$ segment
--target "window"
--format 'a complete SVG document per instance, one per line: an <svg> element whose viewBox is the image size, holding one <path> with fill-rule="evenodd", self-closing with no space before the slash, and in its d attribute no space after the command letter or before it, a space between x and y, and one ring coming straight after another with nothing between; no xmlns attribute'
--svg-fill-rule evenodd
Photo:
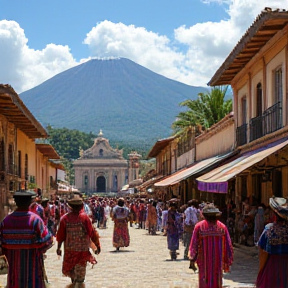
<svg viewBox="0 0 288 288"><path fill-rule="evenodd" d="M28 173L28 154L25 154L25 180L28 180L28 176L29 178Z"/></svg>
<svg viewBox="0 0 288 288"><path fill-rule="evenodd" d="M241 117L241 123L242 125L246 124L247 118L247 105L246 96L242 98L241 101L241 113L242 111L241 115L242 119Z"/></svg>
<svg viewBox="0 0 288 288"><path fill-rule="evenodd" d="M88 175L85 175L84 178L84 186L87 186L88 184Z"/></svg>
<svg viewBox="0 0 288 288"><path fill-rule="evenodd" d="M257 101L256 104L256 117L261 116L262 114L262 84L260 83L257 84L256 101Z"/></svg>
<svg viewBox="0 0 288 288"><path fill-rule="evenodd" d="M18 175L21 179L21 173L22 175L21 171L22 167L21 166L22 163L21 162L22 158L21 160L21 151L18 151Z"/></svg>
<svg viewBox="0 0 288 288"><path fill-rule="evenodd" d="M274 89L275 101L274 105L275 104L279 102L282 102L283 93L282 72L282 68L279 68L275 70L274 77Z"/></svg>
<svg viewBox="0 0 288 288"><path fill-rule="evenodd" d="M100 149L99 152L99 156L101 156L102 158L103 154L103 149Z"/></svg>

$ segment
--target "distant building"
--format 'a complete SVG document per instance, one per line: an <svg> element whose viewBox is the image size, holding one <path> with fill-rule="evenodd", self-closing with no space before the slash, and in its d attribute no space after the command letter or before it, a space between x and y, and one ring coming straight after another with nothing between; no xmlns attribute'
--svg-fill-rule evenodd
<svg viewBox="0 0 288 288"><path fill-rule="evenodd" d="M93 146L85 151L81 150L80 153L80 158L74 161L75 179L75 184L76 188L83 192L90 194L95 193L116 192L120 191L123 186L138 178L139 174L139 160L141 156L135 152L129 154L129 161L123 158L123 150L113 149L110 145L108 139L104 138L101 130L94 142Z"/></svg>

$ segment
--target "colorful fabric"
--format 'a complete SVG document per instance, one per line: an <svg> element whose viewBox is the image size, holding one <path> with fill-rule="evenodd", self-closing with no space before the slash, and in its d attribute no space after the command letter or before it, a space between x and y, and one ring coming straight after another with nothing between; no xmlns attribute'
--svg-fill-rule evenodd
<svg viewBox="0 0 288 288"><path fill-rule="evenodd" d="M179 241L181 232L181 222L180 224L181 215L175 210L170 209L168 210L167 219L167 239L168 249L172 251L175 251L179 249Z"/></svg>
<svg viewBox="0 0 288 288"><path fill-rule="evenodd" d="M257 288L262 288L275 287L288 288L288 227L288 223L284 221L282 222L278 222L267 224L258 242L258 246L269 254L266 262L263 268L259 273L257 278L256 285Z"/></svg>
<svg viewBox="0 0 288 288"><path fill-rule="evenodd" d="M100 246L99 237L98 233L94 228L89 218L83 210L79 213L71 212L66 214L61 218L59 227L56 238L59 243L64 242L64 256L62 268L62 273L66 276L73 277L74 273L74 269L77 264L81 266L86 267L87 262L93 264L97 263L96 259L91 254L89 250L92 241L96 246Z"/></svg>
<svg viewBox="0 0 288 288"><path fill-rule="evenodd" d="M163 210L162 213L162 225L163 229L166 229L167 227L168 214L168 210Z"/></svg>
<svg viewBox="0 0 288 288"><path fill-rule="evenodd" d="M113 247L117 248L122 247L128 247L130 243L130 238L128 228L128 224L127 220L123 219L115 219L114 221L113 240Z"/></svg>
<svg viewBox="0 0 288 288"><path fill-rule="evenodd" d="M259 240L258 245L259 247L265 251L270 254L288 254L288 223L283 221L283 222L276 223L278 222L271 223L266 225L264 230Z"/></svg>
<svg viewBox="0 0 288 288"><path fill-rule="evenodd" d="M275 254L269 254L267 261L265 265L261 271L259 273L257 277L256 283L256 287L259 288L268 288L275 287L288 288L288 255L286 254L281 255Z"/></svg>
<svg viewBox="0 0 288 288"><path fill-rule="evenodd" d="M148 205L147 214L147 218L149 225L153 226L154 224L156 227L157 223L157 217L158 219L157 212L156 207L155 207L151 204Z"/></svg>
<svg viewBox="0 0 288 288"><path fill-rule="evenodd" d="M45 288L45 280L47 280L44 266L43 253L52 246L52 237L45 226L43 221L39 216L32 212L26 211L15 211L3 219L0 228L0 246L3 252L6 256L9 264L9 271L7 277L7 288Z"/></svg>
<svg viewBox="0 0 288 288"><path fill-rule="evenodd" d="M130 243L130 239L128 227L128 222L129 212L128 208L125 207L115 206L112 213L114 222L113 239L112 238L113 243L113 247L117 248L124 247L128 247Z"/></svg>
<svg viewBox="0 0 288 288"><path fill-rule="evenodd" d="M147 211L147 216L148 228L149 234L155 235L156 234L157 222L158 217L156 207L149 203Z"/></svg>
<svg viewBox="0 0 288 288"><path fill-rule="evenodd" d="M189 249L190 258L197 263L199 270L199 288L222 288L222 272L228 272L233 260L233 249L228 230L224 224L218 221L214 224L204 220L196 224L193 233Z"/></svg>
<svg viewBox="0 0 288 288"><path fill-rule="evenodd" d="M114 207L112 211L113 219L125 219L129 217L129 209L126 207L122 207L117 205L117 206Z"/></svg>

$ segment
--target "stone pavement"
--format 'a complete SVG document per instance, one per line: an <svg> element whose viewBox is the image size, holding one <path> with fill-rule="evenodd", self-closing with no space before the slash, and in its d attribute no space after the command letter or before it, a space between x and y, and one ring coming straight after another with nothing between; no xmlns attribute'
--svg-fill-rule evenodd
<svg viewBox="0 0 288 288"><path fill-rule="evenodd" d="M189 269L189 261L184 261L183 256L184 250L181 242L177 261L171 261L167 245L167 239L158 231L156 236L148 235L147 230L134 228L129 228L130 236L130 246L126 248L120 248L120 252L116 252L112 245L113 221L108 221L108 229L98 229L101 239L102 250L100 255L96 255L98 263L93 267L89 264L87 268L86 283L80 287L90 288L94 287L109 288L135 287L168 288L194 288L198 287L198 274ZM252 287L257 275L258 261L256 248L243 249L239 247L235 249L234 263L230 273L224 275L224 287L230 288L237 287ZM56 254L56 244L47 253L47 258L45 261L46 272L50 283L50 288L71 288L70 279L66 277L62 277L61 270L61 261ZM5 275L0 276L0 287L5 287L6 283Z"/></svg>

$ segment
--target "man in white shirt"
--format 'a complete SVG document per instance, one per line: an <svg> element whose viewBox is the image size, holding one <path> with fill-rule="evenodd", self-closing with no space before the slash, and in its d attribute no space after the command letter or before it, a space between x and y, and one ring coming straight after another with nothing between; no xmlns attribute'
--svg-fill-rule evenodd
<svg viewBox="0 0 288 288"><path fill-rule="evenodd" d="M188 253L190 243L193 231L195 226L198 221L197 213L198 211L198 201L194 199L188 201L187 206L188 206L184 212L184 234L183 241L185 249L184 250L184 260L189 260Z"/></svg>

